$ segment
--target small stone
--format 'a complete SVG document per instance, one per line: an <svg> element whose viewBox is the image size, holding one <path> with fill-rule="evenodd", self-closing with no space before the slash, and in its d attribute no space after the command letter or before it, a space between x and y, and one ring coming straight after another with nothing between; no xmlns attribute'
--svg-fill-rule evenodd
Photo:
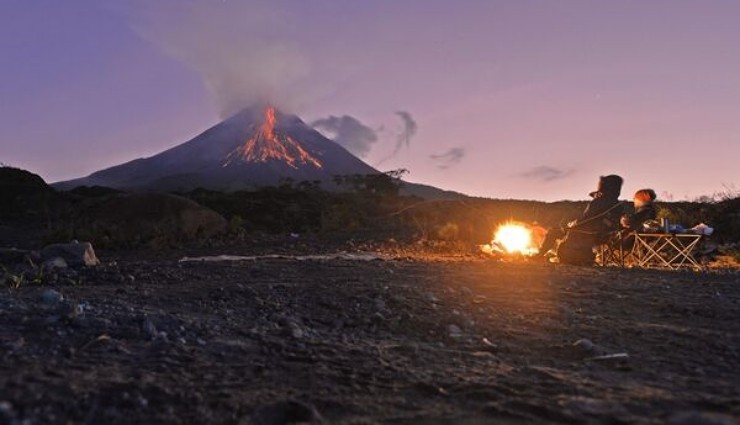
<svg viewBox="0 0 740 425"><path fill-rule="evenodd" d="M582 350L586 352L591 352L595 351L596 346L595 345L591 340L587 339L580 339L574 343L573 346Z"/></svg>
<svg viewBox="0 0 740 425"><path fill-rule="evenodd" d="M141 395L138 395L138 402L141 407L144 408L148 407L149 402L148 401L148 400Z"/></svg>
<svg viewBox="0 0 740 425"><path fill-rule="evenodd" d="M299 339L303 338L305 335L305 331L299 326L295 323L291 323L289 326L291 336L294 338Z"/></svg>
<svg viewBox="0 0 740 425"><path fill-rule="evenodd" d="M64 300L64 295L59 292L53 289L46 289L41 293L40 298L42 303L49 305L54 305Z"/></svg>
<svg viewBox="0 0 740 425"><path fill-rule="evenodd" d="M375 301L375 305L376 309L382 312L384 312L388 311L388 309L387 305L384 300L383 300L380 298L376 298Z"/></svg>
<svg viewBox="0 0 740 425"><path fill-rule="evenodd" d="M593 358L599 356L603 356L608 354L608 350L601 346L594 343L591 340L583 338L585 339L580 339L573 344L573 347L576 351L578 356L585 358Z"/></svg>
<svg viewBox="0 0 740 425"><path fill-rule="evenodd" d="M149 318L145 318L143 322L142 323L142 330L146 336L148 336L151 340L156 339L159 335L155 325L153 323Z"/></svg>
<svg viewBox="0 0 740 425"><path fill-rule="evenodd" d="M61 257L56 257L43 262L42 268L45 270L66 269L68 266L67 262Z"/></svg>
<svg viewBox="0 0 740 425"><path fill-rule="evenodd" d="M3 400L4 401L0 401L0 423L8 424L12 424L21 423L21 422L17 420L17 415L11 403L7 401Z"/></svg>
<svg viewBox="0 0 740 425"><path fill-rule="evenodd" d="M463 336L463 332L461 328L456 325L452 324L448 326L448 332L450 337L454 338L458 338Z"/></svg>
<svg viewBox="0 0 740 425"><path fill-rule="evenodd" d="M487 337L483 337L481 341L484 345L488 347L495 348L497 347L497 345L490 341Z"/></svg>
<svg viewBox="0 0 740 425"><path fill-rule="evenodd" d="M61 243L48 245L42 249L41 254L44 261L58 257L62 257L70 266L96 266L100 264L100 261L95 254L92 244L88 242L79 242L75 241L71 243Z"/></svg>

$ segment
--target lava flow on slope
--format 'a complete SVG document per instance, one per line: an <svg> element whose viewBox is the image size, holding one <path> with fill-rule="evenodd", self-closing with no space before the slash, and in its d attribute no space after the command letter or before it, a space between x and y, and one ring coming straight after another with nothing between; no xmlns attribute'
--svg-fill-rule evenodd
<svg viewBox="0 0 740 425"><path fill-rule="evenodd" d="M322 169L322 162L311 154L298 142L289 136L276 130L275 108L270 106L265 109L265 120L251 138L228 154L222 166L226 167L239 162L254 163L265 163L269 161L280 161L295 169L302 165L307 165Z"/></svg>

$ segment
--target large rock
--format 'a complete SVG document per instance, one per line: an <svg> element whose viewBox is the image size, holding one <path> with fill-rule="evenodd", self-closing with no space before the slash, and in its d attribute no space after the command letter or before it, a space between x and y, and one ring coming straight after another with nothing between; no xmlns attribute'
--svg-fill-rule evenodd
<svg viewBox="0 0 740 425"><path fill-rule="evenodd" d="M114 246L146 244L164 244L203 237L206 238L225 230L227 222L220 214L193 201L182 197L168 194L139 193L137 194L122 194L109 197L94 204L83 213L85 234L97 244L102 243Z"/></svg>
<svg viewBox="0 0 740 425"><path fill-rule="evenodd" d="M70 266L95 266L101 263L95 253L92 244L88 242L75 242L69 243L61 243L49 245L43 248L41 252L42 260L47 261L61 258Z"/></svg>

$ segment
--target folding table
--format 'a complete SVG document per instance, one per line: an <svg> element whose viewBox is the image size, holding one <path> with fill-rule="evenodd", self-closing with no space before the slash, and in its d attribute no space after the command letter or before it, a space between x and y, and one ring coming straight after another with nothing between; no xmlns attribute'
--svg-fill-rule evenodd
<svg viewBox="0 0 740 425"><path fill-rule="evenodd" d="M694 258L694 252L702 238L702 235L693 234L671 233L635 233L634 238L634 245L631 251L626 254L635 266L645 268L665 268L673 270L685 268L703 269L702 265Z"/></svg>
<svg viewBox="0 0 740 425"><path fill-rule="evenodd" d="M601 266L610 266L652 268L661 268L673 270L684 268L704 269L699 261L695 258L694 254L703 235L674 233L631 233L623 239L600 245L597 249L596 263ZM628 246L623 242L628 238L632 239Z"/></svg>

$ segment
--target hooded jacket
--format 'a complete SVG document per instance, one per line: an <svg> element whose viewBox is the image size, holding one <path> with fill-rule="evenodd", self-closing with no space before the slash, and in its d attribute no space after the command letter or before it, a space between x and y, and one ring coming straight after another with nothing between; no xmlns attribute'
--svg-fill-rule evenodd
<svg viewBox="0 0 740 425"><path fill-rule="evenodd" d="M620 203L619 198L623 181L621 177L617 175L609 175L605 176L601 176L598 183L597 190L588 194L593 198L584 211L581 217L574 226L581 230L592 232L606 232L610 230L618 229L619 218L623 212L623 208L617 207Z"/></svg>

